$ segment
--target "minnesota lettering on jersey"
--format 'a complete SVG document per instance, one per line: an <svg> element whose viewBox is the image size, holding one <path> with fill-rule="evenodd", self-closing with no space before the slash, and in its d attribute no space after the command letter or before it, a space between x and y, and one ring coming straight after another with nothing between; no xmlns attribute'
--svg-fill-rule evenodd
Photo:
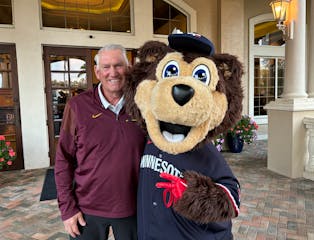
<svg viewBox="0 0 314 240"><path fill-rule="evenodd" d="M175 167L174 165L155 156L151 155L144 155L141 160L140 168L147 168L160 173L165 172L169 174L173 175L177 177L183 177L183 176L180 170Z"/></svg>

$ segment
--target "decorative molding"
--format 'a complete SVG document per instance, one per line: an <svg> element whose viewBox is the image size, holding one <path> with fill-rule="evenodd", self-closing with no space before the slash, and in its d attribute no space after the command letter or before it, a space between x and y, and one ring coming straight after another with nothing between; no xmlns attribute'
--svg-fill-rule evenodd
<svg viewBox="0 0 314 240"><path fill-rule="evenodd" d="M314 111L314 98L297 98L291 99L279 98L274 101L271 102L265 106L264 105L264 109L268 110L272 110L291 111Z"/></svg>
<svg viewBox="0 0 314 240"><path fill-rule="evenodd" d="M314 118L309 117L305 117L303 120L303 122L307 130L307 153L305 159L305 171L303 174L304 177L307 178L314 180Z"/></svg>
<svg viewBox="0 0 314 240"><path fill-rule="evenodd" d="M314 128L314 118L312 117L305 117L303 120L303 122L305 125L307 129Z"/></svg>

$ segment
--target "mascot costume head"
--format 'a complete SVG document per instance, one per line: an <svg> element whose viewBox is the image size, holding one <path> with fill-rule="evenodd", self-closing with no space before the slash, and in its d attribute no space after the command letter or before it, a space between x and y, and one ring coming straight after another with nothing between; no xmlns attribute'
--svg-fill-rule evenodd
<svg viewBox="0 0 314 240"><path fill-rule="evenodd" d="M195 33L176 33L168 36L169 45L156 41L147 41L138 51L138 61L131 70L125 92L127 112L148 132L148 141L141 161L138 197L138 219L139 239L232 239L231 224L231 218L238 216L240 200L239 194L240 188L237 180L223 157L211 143L211 139L233 126L241 118L243 97L241 84L242 66L235 56L227 54L215 54L212 42L203 36Z"/></svg>

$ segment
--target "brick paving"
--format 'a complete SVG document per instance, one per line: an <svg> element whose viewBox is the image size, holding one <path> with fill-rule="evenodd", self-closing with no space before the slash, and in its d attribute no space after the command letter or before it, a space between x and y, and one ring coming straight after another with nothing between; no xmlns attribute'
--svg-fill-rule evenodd
<svg viewBox="0 0 314 240"><path fill-rule="evenodd" d="M233 231L235 240L314 240L314 182L306 179L290 179L267 170L267 141L257 141L253 144L245 146L243 152L234 154L227 152L222 152L240 182L242 191L241 196L241 212L238 218L233 220ZM38 169L36 170L28 170L5 172L0 172L0 240L7 240L62 240L69 239L64 231L56 201L54 200L40 202L39 200L46 169Z"/></svg>

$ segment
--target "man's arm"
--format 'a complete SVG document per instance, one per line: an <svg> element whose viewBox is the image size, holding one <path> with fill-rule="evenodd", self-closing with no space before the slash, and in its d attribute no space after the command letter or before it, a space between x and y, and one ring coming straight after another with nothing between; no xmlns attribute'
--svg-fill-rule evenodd
<svg viewBox="0 0 314 240"><path fill-rule="evenodd" d="M68 103L65 108L63 118L58 145L56 153L55 166L55 178L58 198L58 202L61 214L61 217L64 223L66 231L73 237L79 234L78 225L77 227L78 221L81 225L85 225L85 222L81 213L77 206L77 204L74 196L75 194L73 187L75 166L76 164L76 146L75 142L76 126L76 119L75 114Z"/></svg>

